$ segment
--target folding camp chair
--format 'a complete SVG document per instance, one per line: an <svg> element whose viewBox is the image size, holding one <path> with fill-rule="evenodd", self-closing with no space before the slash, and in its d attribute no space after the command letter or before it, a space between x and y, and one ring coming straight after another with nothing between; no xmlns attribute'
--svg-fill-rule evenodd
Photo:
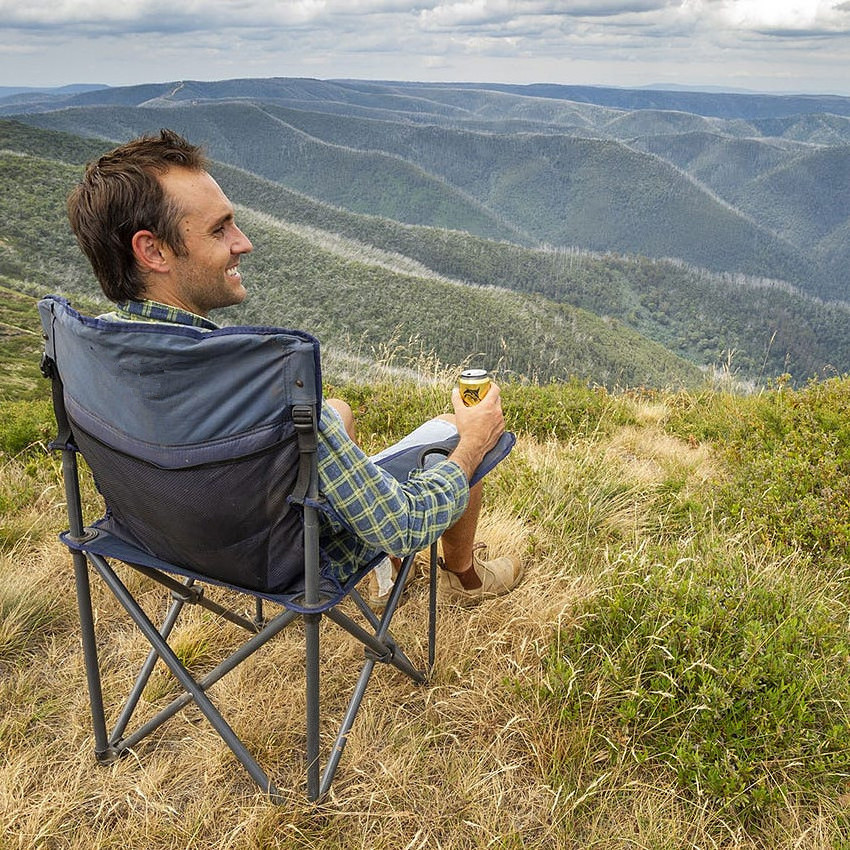
<svg viewBox="0 0 850 850"><path fill-rule="evenodd" d="M388 631L416 554L405 556L387 605L379 618L362 599L355 586L381 559L380 555L340 576L331 572L319 541L319 512L323 507L317 475L317 417L321 402L319 346L309 334L275 328L226 328L210 331L170 324L105 321L80 315L62 298L50 296L38 302L46 341L42 369L51 378L58 436L52 447L61 449L70 530L60 536L72 554L97 761L109 764L193 701L259 787L279 802L281 794L207 695L208 689L293 621L303 619L306 651L306 791L310 801L327 794L376 663L389 663L418 683L424 683L434 663L436 620L436 543L431 545L427 669L417 670ZM89 565L104 582L152 647L110 732L107 727L91 596ZM364 645L365 661L320 777L319 629L322 616L337 624ZM251 633L238 649L202 677L194 678L168 643L180 614L186 604L200 605ZM160 658L184 690L150 719L128 732L141 695ZM113 562L122 562L163 586L173 599L161 624L156 626L114 569ZM83 523L77 453L84 456L106 505L106 515L90 525ZM411 449L386 459L388 470L399 479L431 457L450 453L452 441ZM244 616L207 597L206 590L217 585L253 597L253 616ZM506 434L477 471L475 481L510 452L514 435ZM281 612L267 619L262 604L268 600L281 606ZM355 603L353 616L338 607L348 597Z"/></svg>

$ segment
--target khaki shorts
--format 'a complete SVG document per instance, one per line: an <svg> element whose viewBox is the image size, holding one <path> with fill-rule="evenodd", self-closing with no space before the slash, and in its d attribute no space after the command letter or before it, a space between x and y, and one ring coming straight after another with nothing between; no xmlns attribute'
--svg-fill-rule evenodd
<svg viewBox="0 0 850 850"><path fill-rule="evenodd" d="M424 423L393 445L370 457L373 462L377 462L383 458L397 453L409 447L443 441L458 433L455 425L443 419L435 418Z"/></svg>

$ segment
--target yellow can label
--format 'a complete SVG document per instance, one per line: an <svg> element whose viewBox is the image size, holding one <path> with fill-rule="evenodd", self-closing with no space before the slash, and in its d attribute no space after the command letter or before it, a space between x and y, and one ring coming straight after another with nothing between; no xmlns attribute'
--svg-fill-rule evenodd
<svg viewBox="0 0 850 850"><path fill-rule="evenodd" d="M486 369L470 369L463 372L459 378L458 385L462 400L465 406L472 406L479 403L486 395L490 387L490 377Z"/></svg>

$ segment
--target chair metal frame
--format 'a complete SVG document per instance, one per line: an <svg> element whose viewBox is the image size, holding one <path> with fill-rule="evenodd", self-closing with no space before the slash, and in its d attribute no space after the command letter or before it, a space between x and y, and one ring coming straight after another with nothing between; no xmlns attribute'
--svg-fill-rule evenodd
<svg viewBox="0 0 850 850"><path fill-rule="evenodd" d="M126 587L106 556L94 551L101 533L83 524L76 448L63 446L62 463L70 530L61 536L72 555L96 758L102 764L109 764L125 754L193 701L260 789L278 803L285 799L205 692L299 617L303 620L305 632L306 744L306 794L309 801L318 801L328 793L376 663L389 663L419 685L426 683L434 664L436 641L436 543L430 547L427 666L417 670L393 639L388 628L411 572L414 555L405 557L382 617L376 616L353 585L364 573L347 585L348 593L371 628L371 632L336 607L342 599L328 600L315 580L307 583L302 597L273 597L230 585L231 589L254 597L255 615L251 620L207 597L202 575L180 581L162 569L130 563L126 564L166 588L173 600L158 628ZM89 566L99 576L152 646L111 730L107 729L91 595ZM365 660L323 769L320 763L320 618L326 617L363 643ZM250 632L252 636L200 680L195 679L169 646L168 639L185 604L197 604ZM126 733L135 709L158 659L162 660L183 688L183 693L132 732ZM267 621L262 606L266 598L288 606L294 602L300 610L288 607ZM305 516L305 534L312 524ZM314 514L316 509L307 506L305 514Z"/></svg>

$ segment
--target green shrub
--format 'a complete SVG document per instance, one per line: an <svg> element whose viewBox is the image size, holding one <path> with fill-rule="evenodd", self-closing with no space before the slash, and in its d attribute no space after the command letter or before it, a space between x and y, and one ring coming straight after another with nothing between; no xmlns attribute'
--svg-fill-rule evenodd
<svg viewBox="0 0 850 850"><path fill-rule="evenodd" d="M748 396L719 390L709 387L698 393L683 392L662 396L670 409L666 426L668 430L684 439L694 438L701 442L711 441L723 444L741 439L754 427L766 409L772 405L771 392Z"/></svg>
<svg viewBox="0 0 850 850"><path fill-rule="evenodd" d="M740 517L770 540L808 552L814 560L828 566L845 564L850 556L850 377L813 383L798 392L782 387L765 395L757 406L751 406L747 426L731 436L725 449L731 478L722 495L722 505L731 516Z"/></svg>
<svg viewBox="0 0 850 850"><path fill-rule="evenodd" d="M46 400L37 401L0 401L0 454L15 455L33 445L46 445L55 435L56 428L50 402Z"/></svg>
<svg viewBox="0 0 850 850"><path fill-rule="evenodd" d="M735 555L716 550L707 562L676 558L674 552L660 552L661 560L651 563L644 557L614 565L602 591L585 604L576 628L564 631L546 661L548 680L545 696L566 728L585 723L593 750L607 750L610 759L658 765L691 797L711 801L748 825L776 815L792 799L799 803L813 802L819 793L844 785L850 758L850 682L848 676L850 641L842 618L824 604L817 588L790 569L773 568L758 570Z"/></svg>
<svg viewBox="0 0 850 850"><path fill-rule="evenodd" d="M633 422L633 417L623 399L601 387L591 387L585 382L574 379L563 382L553 382L541 385L500 384L507 428L543 440L554 438L565 440L577 434L587 435L597 431L608 431L619 425ZM367 447L372 436L379 435L381 444L399 439L428 418L452 411L450 400L453 379L447 377L444 382L416 384L412 381L388 381L369 384L347 384L343 387L325 386L325 396L339 395L352 406L362 440Z"/></svg>
<svg viewBox="0 0 850 850"><path fill-rule="evenodd" d="M585 382L574 378L567 381L525 386L510 383L502 388L506 423L509 428L543 440L552 438L566 441L577 434L588 435L596 431L608 431L620 425L632 423L634 419L623 399L601 387L591 387Z"/></svg>
<svg viewBox="0 0 850 850"><path fill-rule="evenodd" d="M347 384L343 387L325 386L324 393L326 397L339 396L351 405L357 426L359 441L366 451L375 451L398 440L428 419L451 410L450 395L451 387L425 383L381 381L370 384Z"/></svg>

